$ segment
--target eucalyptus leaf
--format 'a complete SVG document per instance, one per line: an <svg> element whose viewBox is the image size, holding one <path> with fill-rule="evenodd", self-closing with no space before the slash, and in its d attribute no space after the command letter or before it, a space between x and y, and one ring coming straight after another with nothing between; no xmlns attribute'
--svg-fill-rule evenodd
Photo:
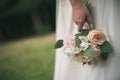
<svg viewBox="0 0 120 80"><path fill-rule="evenodd" d="M60 48L63 46L63 40L58 40L55 44L55 49Z"/></svg>
<svg viewBox="0 0 120 80"><path fill-rule="evenodd" d="M113 52L113 48L112 47L108 41L107 41L102 45L100 45L100 46L102 53L109 53Z"/></svg>
<svg viewBox="0 0 120 80"><path fill-rule="evenodd" d="M81 41L77 35L75 38L75 42L77 47L80 48Z"/></svg>
<svg viewBox="0 0 120 80"><path fill-rule="evenodd" d="M86 63L87 65L87 62L83 62L82 66L83 64L83 67Z"/></svg>
<svg viewBox="0 0 120 80"><path fill-rule="evenodd" d="M108 57L108 53L101 53L100 58L105 61L105 59L106 61Z"/></svg>
<svg viewBox="0 0 120 80"><path fill-rule="evenodd" d="M84 56L89 57L93 57L95 53L94 49L91 47L90 47L84 52Z"/></svg>
<svg viewBox="0 0 120 80"><path fill-rule="evenodd" d="M87 36L89 32L89 29L83 29L82 31L74 35L77 36Z"/></svg>

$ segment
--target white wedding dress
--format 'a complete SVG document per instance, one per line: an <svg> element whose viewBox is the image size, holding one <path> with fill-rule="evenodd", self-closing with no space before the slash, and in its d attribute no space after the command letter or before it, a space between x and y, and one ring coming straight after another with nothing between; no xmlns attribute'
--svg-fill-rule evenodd
<svg viewBox="0 0 120 80"><path fill-rule="evenodd" d="M94 65L84 65L84 66L80 63L75 62L71 62L69 58L63 53L62 48L61 49L57 49L56 52L55 67L54 80L120 80L120 35L119 37L120 33L120 0L89 0L89 1L94 8L92 14L93 12L93 16L92 17L95 23L95 26L100 29L102 29L105 34L107 35L108 39L109 40L110 40L114 49L114 52L110 54L109 58L106 62L102 62L96 66ZM77 27L72 20L72 16L71 7L69 0L58 0L57 3L57 11L56 15L57 19L56 24L57 22L56 32L56 36L57 40L60 39L64 39L69 37L77 32Z"/></svg>

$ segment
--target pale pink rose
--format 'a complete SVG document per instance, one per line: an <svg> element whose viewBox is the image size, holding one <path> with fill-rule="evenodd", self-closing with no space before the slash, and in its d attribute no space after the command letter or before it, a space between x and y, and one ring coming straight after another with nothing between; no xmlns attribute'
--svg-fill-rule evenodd
<svg viewBox="0 0 120 80"><path fill-rule="evenodd" d="M75 40L74 36L73 38L72 36L68 41L67 39L63 41L65 42L63 43L65 47L71 46L75 46L76 45Z"/></svg>
<svg viewBox="0 0 120 80"><path fill-rule="evenodd" d="M75 45L75 38L73 37L71 37L69 41L70 45L76 46Z"/></svg>
<svg viewBox="0 0 120 80"><path fill-rule="evenodd" d="M90 31L87 37L91 43L99 45L102 45L106 40L106 38L104 34L101 30L96 30L98 29Z"/></svg>
<svg viewBox="0 0 120 80"><path fill-rule="evenodd" d="M67 55L71 55L78 54L80 51L78 47L76 47L75 39L76 38L72 37L70 38L67 40L68 39L64 40L64 53L69 54Z"/></svg>
<svg viewBox="0 0 120 80"><path fill-rule="evenodd" d="M64 43L64 47L68 47L70 45L68 41L66 40L64 40L63 45Z"/></svg>

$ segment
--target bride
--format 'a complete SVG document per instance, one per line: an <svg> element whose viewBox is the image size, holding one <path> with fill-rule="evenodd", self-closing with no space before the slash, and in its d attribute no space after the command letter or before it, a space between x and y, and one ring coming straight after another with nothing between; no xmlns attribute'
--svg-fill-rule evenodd
<svg viewBox="0 0 120 80"><path fill-rule="evenodd" d="M119 4L120 2L119 0L88 0L90 4L93 6L92 15L92 20L87 9L85 5L84 4L87 0L83 0L83 3L82 0L58 0L57 3L56 17L57 17L56 23L57 25L56 32L56 36L57 40L60 39L64 39L68 38L73 35L79 31L81 31L86 21L89 25L90 24L94 22L95 27L96 27L102 30L107 36L109 41L111 41L114 51L105 62L101 62L101 63L95 66L93 65L84 65L84 67L81 63L75 62L71 62L69 58L64 54L63 53L62 49L60 49L56 50L56 56L55 67L54 80L120 80L120 51L119 46L120 37L119 39L120 29L120 8L119 10L120 6Z"/></svg>

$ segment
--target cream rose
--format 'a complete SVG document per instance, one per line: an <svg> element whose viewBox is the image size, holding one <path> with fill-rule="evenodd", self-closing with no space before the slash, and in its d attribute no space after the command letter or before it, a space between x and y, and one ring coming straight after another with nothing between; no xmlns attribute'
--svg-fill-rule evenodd
<svg viewBox="0 0 120 80"><path fill-rule="evenodd" d="M90 31L87 37L90 42L94 44L101 45L106 41L106 38L104 34L101 30L96 30L98 29Z"/></svg>

